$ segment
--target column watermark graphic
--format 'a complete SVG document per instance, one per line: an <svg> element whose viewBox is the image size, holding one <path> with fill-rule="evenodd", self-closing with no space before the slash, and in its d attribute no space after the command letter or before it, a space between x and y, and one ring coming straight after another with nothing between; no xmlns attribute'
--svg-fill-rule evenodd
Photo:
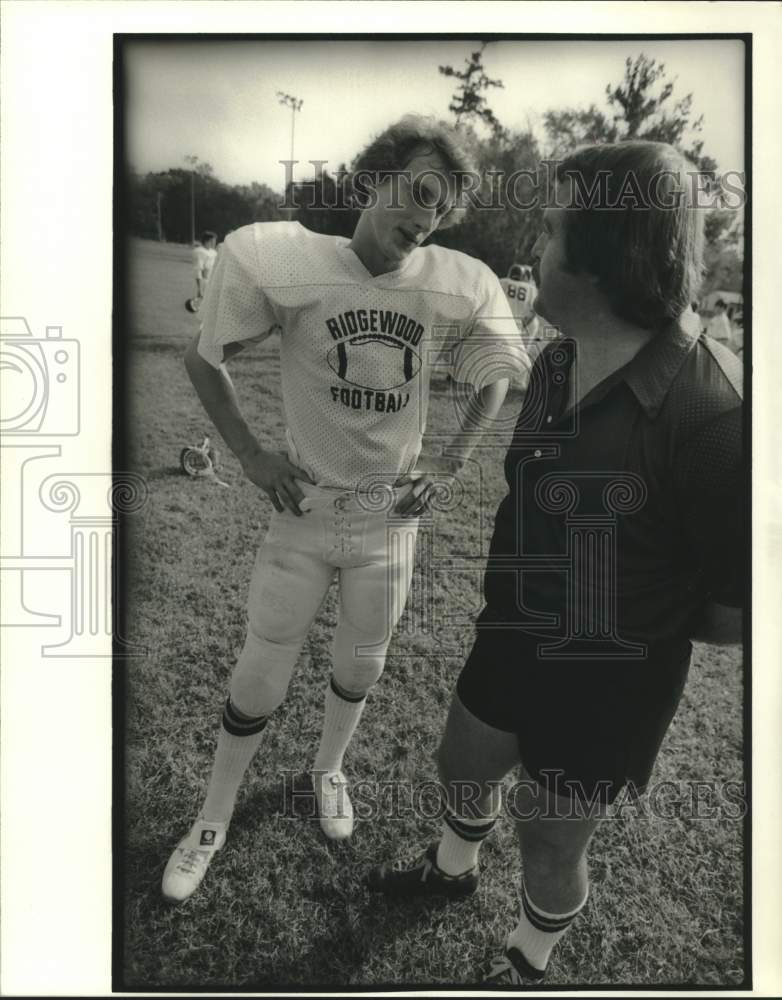
<svg viewBox="0 0 782 1000"><path fill-rule="evenodd" d="M40 645L43 657L85 658L144 655L145 650L129 642L115 627L115 609L119 575L119 534L122 517L140 511L148 497L146 481L136 473L84 472L71 466L76 460L67 455L69 439L77 438L82 430L81 395L81 356L79 340L64 337L62 327L48 326L42 339L35 337L23 316L0 319L0 375L2 379L2 417L0 435L3 463L2 532L0 536L0 572L3 594L2 628L35 628L58 629L61 635ZM47 603L58 598L57 608Z"/></svg>
<svg viewBox="0 0 782 1000"><path fill-rule="evenodd" d="M513 491L529 515L533 509L556 518L562 524L561 543L541 547L539 537L531 537L529 518L517 511L515 533L509 545L491 555L491 572L502 575L515 594L515 607L506 620L493 623L491 627L512 629L537 639L541 660L644 660L649 653L645 643L625 639L619 626L619 556L621 520L644 509L648 496L647 485L639 474L621 469L589 470L561 468L562 444L579 435L579 407L563 408L550 394L561 393L569 374L578 379L578 362L571 342L551 337L552 343L537 359L524 388L524 406L519 414L514 406L496 415L491 424L473 432L478 450L453 473L427 472L427 502L412 535L409 518L395 515L393 482L370 477L357 488L359 507L369 513L382 513L386 519L388 624L383 647L396 635L401 639L394 655L411 659L421 655L411 638L427 638L441 654L464 657L481 605L495 505L486 495L483 466L487 449L501 462L509 449L505 474L514 478ZM460 323L439 327L427 351L426 364L446 379L450 404L461 426L472 387L514 368L519 331L477 338L471 354L465 351ZM537 574L556 575L561 582L561 607L556 611L528 606L527 584ZM475 532L469 533L461 552L454 552L448 529L450 517L463 504L475 512ZM432 460L447 462L452 432L426 435ZM406 599L393 577L399 564L416 563ZM474 595L468 605L447 599L454 581L462 593ZM356 656L375 654L375 646L356 648ZM424 426L427 400L423 394L418 406ZM454 370L468 377L452 378Z"/></svg>

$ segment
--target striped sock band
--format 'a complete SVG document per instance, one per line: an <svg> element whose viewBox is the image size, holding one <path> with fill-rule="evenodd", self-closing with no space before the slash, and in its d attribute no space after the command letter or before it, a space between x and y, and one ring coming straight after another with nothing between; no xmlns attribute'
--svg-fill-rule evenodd
<svg viewBox="0 0 782 1000"><path fill-rule="evenodd" d="M525 885L522 881L521 894L520 921L516 929L509 935L507 946L518 950L526 961L533 969L541 971L545 969L554 946L565 933L587 901L588 889L581 903L574 909L565 913L556 914L543 910L532 902Z"/></svg>
<svg viewBox="0 0 782 1000"><path fill-rule="evenodd" d="M474 868L477 864L480 847L496 825L497 816L483 817L478 819L459 817L449 807L446 811L443 824L441 840L438 846L436 862L438 869L449 875L461 875Z"/></svg>
<svg viewBox="0 0 782 1000"><path fill-rule="evenodd" d="M263 716L253 718L243 715L233 705L229 696L225 704L215 757L206 798L201 814L207 822L230 822L239 787L246 771L261 742L268 718Z"/></svg>
<svg viewBox="0 0 782 1000"><path fill-rule="evenodd" d="M337 684L332 676L329 683L330 690L339 698L344 701L352 703L358 703L364 701L366 698L366 694L351 694Z"/></svg>
<svg viewBox="0 0 782 1000"><path fill-rule="evenodd" d="M222 727L231 735L240 737L255 735L263 731L268 721L268 716L261 716L253 718L242 715L235 709L229 696L225 703L222 719Z"/></svg>

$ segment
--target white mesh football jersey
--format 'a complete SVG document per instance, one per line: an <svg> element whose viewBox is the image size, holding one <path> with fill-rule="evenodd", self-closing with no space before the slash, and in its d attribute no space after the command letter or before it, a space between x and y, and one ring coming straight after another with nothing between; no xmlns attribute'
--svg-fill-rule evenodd
<svg viewBox="0 0 782 1000"><path fill-rule="evenodd" d="M281 375L289 457L320 485L350 489L376 478L386 481L413 468L420 450L428 406L431 370L450 371L456 380L479 388L501 378L523 377L530 365L498 278L481 261L439 246L416 247L399 270L372 277L344 238L312 233L296 222L255 223L231 233L221 246L201 310L200 354L216 368L223 362L223 348L230 343L258 342L277 331L281 333Z"/></svg>

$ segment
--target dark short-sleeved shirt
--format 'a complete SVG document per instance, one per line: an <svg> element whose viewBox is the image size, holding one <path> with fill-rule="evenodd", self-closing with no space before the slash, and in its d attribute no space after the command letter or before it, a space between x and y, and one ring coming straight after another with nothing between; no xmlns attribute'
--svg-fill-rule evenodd
<svg viewBox="0 0 782 1000"><path fill-rule="evenodd" d="M634 657L687 641L704 606L711 601L740 607L744 590L742 414L742 366L731 351L682 323L660 332L629 362L591 390L574 408L568 408L568 386L577 362L577 344L571 339L556 340L537 358L504 465L509 491L498 509L484 584L486 606L479 624L503 624L548 642L549 657Z"/></svg>

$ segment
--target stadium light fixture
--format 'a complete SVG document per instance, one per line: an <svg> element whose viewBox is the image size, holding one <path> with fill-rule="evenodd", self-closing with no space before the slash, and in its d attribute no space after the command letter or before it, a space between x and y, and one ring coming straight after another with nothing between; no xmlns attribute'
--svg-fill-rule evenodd
<svg viewBox="0 0 782 1000"><path fill-rule="evenodd" d="M290 156L291 162L291 171L294 157L294 146L295 116L296 112L301 110L303 103L303 99L299 99L292 95L278 91L277 94L278 98L278 102L282 105L290 107L292 112L291 135L291 152Z"/></svg>

